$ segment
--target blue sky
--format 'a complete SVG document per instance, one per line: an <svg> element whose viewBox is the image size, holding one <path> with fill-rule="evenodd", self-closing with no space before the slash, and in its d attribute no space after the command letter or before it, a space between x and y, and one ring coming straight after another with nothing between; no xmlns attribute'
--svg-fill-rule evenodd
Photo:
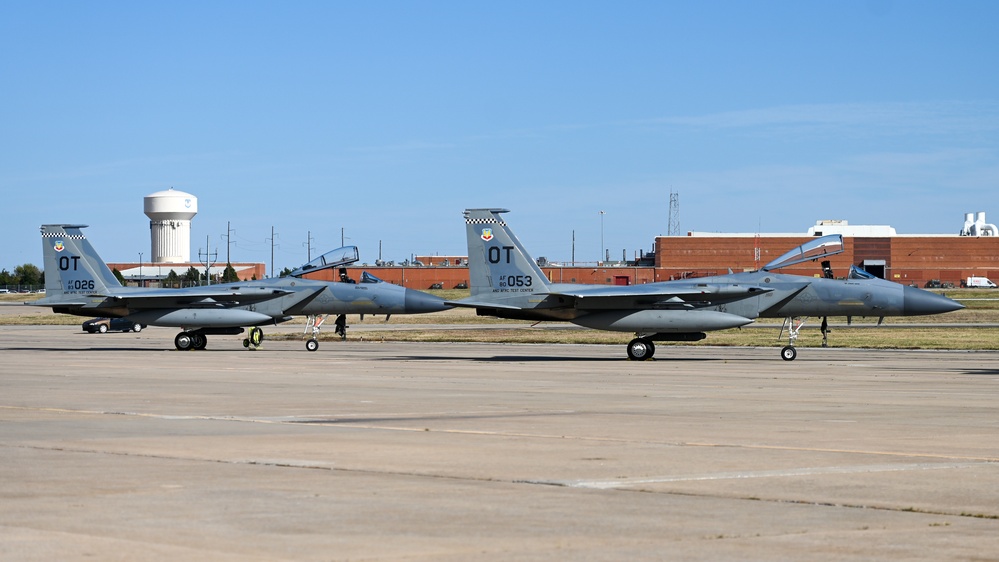
<svg viewBox="0 0 999 562"><path fill-rule="evenodd" d="M271 226L277 233L277 269L303 264L309 231L318 250L340 246L341 230L366 260L402 260L416 254L465 255L463 208L505 206L511 225L534 255L567 261L575 232L576 260L597 260L602 228L612 258L651 249L654 237L667 232L669 191L680 194L680 230L731 232L803 232L818 219L845 219L854 224L891 224L901 233L957 233L966 212L986 211L988 222L999 223L999 42L995 37L999 2L831 1L632 2L8 2L0 5L0 214L6 240L0 255L0 269L41 262L40 224L64 222L89 224L88 234L106 261L134 260L150 251L148 220L142 213L143 196L172 187L198 196L200 212L193 222L192 251L223 244L227 220L234 230L232 260L269 262Z"/></svg>

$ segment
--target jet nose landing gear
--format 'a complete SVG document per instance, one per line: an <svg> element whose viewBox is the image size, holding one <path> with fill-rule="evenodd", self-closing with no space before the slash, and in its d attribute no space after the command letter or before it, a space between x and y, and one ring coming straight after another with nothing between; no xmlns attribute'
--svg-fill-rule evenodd
<svg viewBox="0 0 999 562"><path fill-rule="evenodd" d="M306 349L311 352L316 351L319 347L319 342L318 340L321 328L328 315L317 314L308 316L307 319L304 334L307 337L306 342ZM346 324L346 314L339 314L335 320L335 333L340 336L341 340L346 340L346 332L348 327Z"/></svg>

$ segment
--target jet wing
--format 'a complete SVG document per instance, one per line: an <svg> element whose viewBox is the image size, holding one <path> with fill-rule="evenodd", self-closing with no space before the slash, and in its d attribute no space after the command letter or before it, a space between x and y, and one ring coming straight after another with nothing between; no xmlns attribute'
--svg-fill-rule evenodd
<svg viewBox="0 0 999 562"><path fill-rule="evenodd" d="M266 301L293 293L293 291L278 288L234 287L230 286L220 289L211 286L182 289L157 289L133 291L115 291L105 295L89 295L104 297L104 302L99 306L126 306L131 309L138 309L172 307L229 307L252 304Z"/></svg>
<svg viewBox="0 0 999 562"><path fill-rule="evenodd" d="M762 295L771 292L773 288L729 283L717 283L715 284L685 284L681 286L664 286L660 284L652 284L624 287L590 287L566 291L551 291L548 295L571 300L571 306L577 309L641 309L645 308L660 309L687 309L714 306Z"/></svg>
<svg viewBox="0 0 999 562"><path fill-rule="evenodd" d="M505 295L488 294L445 303L453 306L504 310L543 309L607 310L614 309L688 309L715 306L761 295L771 292L773 288L731 283L699 284L667 282L624 287L620 286L603 286L581 285L560 289L556 285L552 291L526 294L516 293ZM525 297L531 305L525 307Z"/></svg>

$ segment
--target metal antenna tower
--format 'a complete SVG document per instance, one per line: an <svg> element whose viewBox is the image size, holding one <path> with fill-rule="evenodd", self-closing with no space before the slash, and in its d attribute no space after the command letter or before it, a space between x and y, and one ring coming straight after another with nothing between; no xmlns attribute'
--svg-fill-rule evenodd
<svg viewBox="0 0 999 562"><path fill-rule="evenodd" d="M679 205L679 194L671 189L670 193L668 225L667 236L680 236Z"/></svg>

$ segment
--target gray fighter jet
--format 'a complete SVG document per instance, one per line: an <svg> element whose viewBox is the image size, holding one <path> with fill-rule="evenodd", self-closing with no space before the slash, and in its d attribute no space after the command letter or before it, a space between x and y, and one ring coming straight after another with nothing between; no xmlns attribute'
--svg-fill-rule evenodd
<svg viewBox="0 0 999 562"><path fill-rule="evenodd" d="M154 326L178 327L183 330L174 338L177 350L205 349L208 335L242 333L247 326L250 334L242 343L253 350L264 339L260 326L281 323L298 316L308 316L306 348L311 351L318 349L318 333L326 315L365 314L409 314L434 312L451 308L439 297L384 282L365 272L360 283L319 281L300 278L306 272L341 266L357 260L356 247L347 247L327 253L285 277L179 289L160 289L123 287L101 259L82 231L86 226L57 224L41 226L46 296L29 305L51 307L54 312L84 316L124 317L134 322ZM337 322L338 334L342 328L342 317Z"/></svg>
<svg viewBox="0 0 999 562"><path fill-rule="evenodd" d="M785 318L785 327L789 327L789 344L781 349L781 358L790 361L798 356L794 344L806 316L822 317L824 337L827 316L903 316L937 314L960 309L964 306L941 295L879 279L854 268L847 279L816 278L774 273L775 269L843 252L842 236L820 237L785 254L760 271L629 286L617 286L551 283L500 216L506 209L469 209L465 211L471 297L446 304L475 308L478 315L539 321L565 321L595 329L636 333L627 347L628 357L636 361L653 358L656 341L696 341L706 337L704 332L744 326L761 317Z"/></svg>

